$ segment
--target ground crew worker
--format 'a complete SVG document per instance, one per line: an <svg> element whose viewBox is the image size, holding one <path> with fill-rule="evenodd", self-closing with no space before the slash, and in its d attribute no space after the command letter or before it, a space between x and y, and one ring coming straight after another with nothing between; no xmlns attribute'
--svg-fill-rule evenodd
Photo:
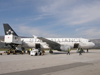
<svg viewBox="0 0 100 75"><path fill-rule="evenodd" d="M32 49L29 49L29 55L30 53Z"/></svg>
<svg viewBox="0 0 100 75"><path fill-rule="evenodd" d="M87 48L87 52L88 54L88 50Z"/></svg>
<svg viewBox="0 0 100 75"><path fill-rule="evenodd" d="M43 49L42 51L42 55L44 55L45 51Z"/></svg>
<svg viewBox="0 0 100 75"><path fill-rule="evenodd" d="M70 49L68 47L67 56L69 54L70 56Z"/></svg>
<svg viewBox="0 0 100 75"><path fill-rule="evenodd" d="M28 55L30 51L28 49L27 51Z"/></svg>
<svg viewBox="0 0 100 75"><path fill-rule="evenodd" d="M31 51L31 49L28 50Z"/></svg>
<svg viewBox="0 0 100 75"><path fill-rule="evenodd" d="M10 54L10 50L9 49L8 56Z"/></svg>
<svg viewBox="0 0 100 75"><path fill-rule="evenodd" d="M82 54L82 51L80 47L79 50L79 55L82 55L81 52Z"/></svg>
<svg viewBox="0 0 100 75"><path fill-rule="evenodd" d="M14 53L15 55L15 51L14 49Z"/></svg>
<svg viewBox="0 0 100 75"><path fill-rule="evenodd" d="M38 52L42 51L41 50L41 48L38 48Z"/></svg>

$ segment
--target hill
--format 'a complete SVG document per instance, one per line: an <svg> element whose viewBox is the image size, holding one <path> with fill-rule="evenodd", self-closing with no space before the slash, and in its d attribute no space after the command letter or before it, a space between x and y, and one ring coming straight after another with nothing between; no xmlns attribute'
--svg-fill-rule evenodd
<svg viewBox="0 0 100 75"><path fill-rule="evenodd" d="M100 39L91 39L90 42L91 40L94 44L95 43L94 49L95 48L99 48L100 50Z"/></svg>
<svg viewBox="0 0 100 75"><path fill-rule="evenodd" d="M0 36L0 40L4 40L4 36Z"/></svg>

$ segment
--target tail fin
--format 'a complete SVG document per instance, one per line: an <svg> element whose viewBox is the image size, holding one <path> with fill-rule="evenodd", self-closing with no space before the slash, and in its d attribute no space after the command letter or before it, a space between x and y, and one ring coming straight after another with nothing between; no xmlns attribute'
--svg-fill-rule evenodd
<svg viewBox="0 0 100 75"><path fill-rule="evenodd" d="M9 24L3 24L5 33L5 35L13 35L18 36L15 32L10 26Z"/></svg>

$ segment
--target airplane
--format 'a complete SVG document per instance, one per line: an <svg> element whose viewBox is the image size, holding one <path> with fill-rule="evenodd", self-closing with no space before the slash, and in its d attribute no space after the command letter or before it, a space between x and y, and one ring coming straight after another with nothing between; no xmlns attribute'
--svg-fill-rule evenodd
<svg viewBox="0 0 100 75"><path fill-rule="evenodd" d="M66 50L74 48L79 48L88 49L93 47L96 45L92 42L88 40L90 39L80 38L48 38L38 37L34 35L34 37L30 38L24 37L24 38L17 35L15 31L10 27L10 25L5 23L4 25L3 23L5 34L5 40L4 41L6 45L10 45L12 48L16 48L19 44L20 45L25 48L34 48L38 49L39 48L46 49L50 49L49 53L53 53L52 49L53 50L64 51L68 51Z"/></svg>

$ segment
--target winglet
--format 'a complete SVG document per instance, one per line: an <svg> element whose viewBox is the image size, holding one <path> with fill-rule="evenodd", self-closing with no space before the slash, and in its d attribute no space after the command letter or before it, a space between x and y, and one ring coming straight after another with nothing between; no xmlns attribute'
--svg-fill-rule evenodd
<svg viewBox="0 0 100 75"><path fill-rule="evenodd" d="M37 36L33 35L34 38L37 38Z"/></svg>

